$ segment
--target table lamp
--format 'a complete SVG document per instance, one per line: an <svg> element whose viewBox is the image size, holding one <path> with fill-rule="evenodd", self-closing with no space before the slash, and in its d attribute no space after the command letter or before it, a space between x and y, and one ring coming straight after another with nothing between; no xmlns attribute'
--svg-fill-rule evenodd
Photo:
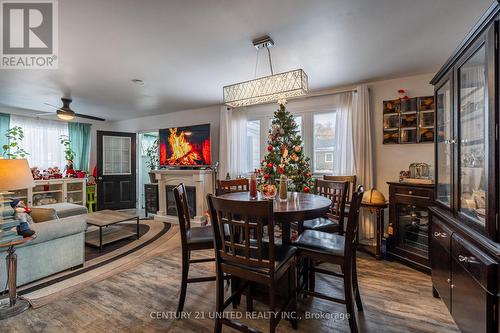
<svg viewBox="0 0 500 333"><path fill-rule="evenodd" d="M27 159L0 159L0 224L4 218L12 216L14 212L8 204L5 204L9 201L4 198L4 195L9 194L9 191L23 189L33 188L35 185Z"/></svg>

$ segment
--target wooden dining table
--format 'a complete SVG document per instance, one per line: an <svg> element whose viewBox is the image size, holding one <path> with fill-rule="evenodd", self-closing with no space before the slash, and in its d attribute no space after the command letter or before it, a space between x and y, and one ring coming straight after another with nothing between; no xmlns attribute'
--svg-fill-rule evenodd
<svg viewBox="0 0 500 333"><path fill-rule="evenodd" d="M287 200L280 200L277 196L273 201L273 206L274 220L281 224L282 232L282 244L291 244L291 224L296 221L298 224L299 234L302 230L303 221L324 216L329 211L332 201L325 197L313 194L294 192L287 192ZM218 196L221 198L237 201L252 201L267 200L259 192L257 199L251 199L248 192L235 192Z"/></svg>

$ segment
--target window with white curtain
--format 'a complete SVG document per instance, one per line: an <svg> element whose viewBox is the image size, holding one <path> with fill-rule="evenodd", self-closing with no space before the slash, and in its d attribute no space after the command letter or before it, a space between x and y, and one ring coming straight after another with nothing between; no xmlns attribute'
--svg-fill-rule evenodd
<svg viewBox="0 0 500 333"><path fill-rule="evenodd" d="M24 138L20 145L25 150L30 154L27 157L30 167L37 167L41 170L56 166L62 169L66 163L64 156L64 149L59 140L61 135L68 135L68 126L65 122L28 117L15 115L11 115L10 124L11 127L18 126L22 128L24 132Z"/></svg>
<svg viewBox="0 0 500 333"><path fill-rule="evenodd" d="M260 168L260 163L261 159L260 154L260 120L248 120L246 129L247 133L247 159L246 161L247 171L250 172L256 169Z"/></svg>
<svg viewBox="0 0 500 333"><path fill-rule="evenodd" d="M336 112L329 112L327 113L319 113L313 115L313 164L315 173L332 173L334 168L333 161L333 156L335 152L335 139L336 117Z"/></svg>

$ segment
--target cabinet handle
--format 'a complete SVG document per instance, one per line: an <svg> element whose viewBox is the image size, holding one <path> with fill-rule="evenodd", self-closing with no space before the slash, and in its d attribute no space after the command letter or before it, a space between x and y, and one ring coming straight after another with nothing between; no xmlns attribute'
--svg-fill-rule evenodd
<svg viewBox="0 0 500 333"><path fill-rule="evenodd" d="M467 262L468 260L468 258L464 256L460 255L459 254L458 259L460 262Z"/></svg>
<svg viewBox="0 0 500 333"><path fill-rule="evenodd" d="M450 283L451 283L451 279L449 278L447 278L447 282Z"/></svg>
<svg viewBox="0 0 500 333"><path fill-rule="evenodd" d="M467 257L467 256L460 255L459 254L458 259L460 262L473 263L478 263L477 259L475 257L471 256Z"/></svg>
<svg viewBox="0 0 500 333"><path fill-rule="evenodd" d="M452 284L450 286L452 289L456 287L454 286L456 285Z"/></svg>
<svg viewBox="0 0 500 333"><path fill-rule="evenodd" d="M409 191L408 194L411 195L414 193L411 191Z"/></svg>
<svg viewBox="0 0 500 333"><path fill-rule="evenodd" d="M451 144L450 143L450 140L444 140L444 144L447 145Z"/></svg>
<svg viewBox="0 0 500 333"><path fill-rule="evenodd" d="M447 234L443 232L443 233L438 232L434 232L434 236L437 238L439 237L443 238L447 238Z"/></svg>

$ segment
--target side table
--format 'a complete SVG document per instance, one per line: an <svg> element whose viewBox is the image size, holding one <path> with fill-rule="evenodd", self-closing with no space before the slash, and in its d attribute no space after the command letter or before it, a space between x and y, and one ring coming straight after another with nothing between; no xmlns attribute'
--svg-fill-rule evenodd
<svg viewBox="0 0 500 333"><path fill-rule="evenodd" d="M30 303L26 299L17 297L17 255L15 252L15 246L21 245L30 241L36 238L36 235L15 241L6 243L0 243L0 250L7 248L6 264L7 266L7 274L9 294L9 304L0 308L0 320L15 316L29 309Z"/></svg>
<svg viewBox="0 0 500 333"><path fill-rule="evenodd" d="M364 203L364 201L361 205L362 208L367 209L371 213L376 213L376 240L375 251L374 255L378 260L382 259L381 252L381 246L384 228L384 209L388 208L388 203L377 203L379 204L372 203Z"/></svg>

